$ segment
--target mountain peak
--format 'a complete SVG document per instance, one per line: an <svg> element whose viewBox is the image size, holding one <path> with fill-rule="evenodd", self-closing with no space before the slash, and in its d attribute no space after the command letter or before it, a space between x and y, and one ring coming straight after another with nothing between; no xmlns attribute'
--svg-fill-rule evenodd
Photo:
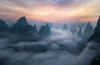
<svg viewBox="0 0 100 65"><path fill-rule="evenodd" d="M93 29L93 28L91 24L89 23L88 22L85 30L87 30L87 31L91 29L92 31Z"/></svg>
<svg viewBox="0 0 100 65"><path fill-rule="evenodd" d="M89 25L90 27L90 23L88 21L87 26Z"/></svg>
<svg viewBox="0 0 100 65"><path fill-rule="evenodd" d="M0 19L1 22L3 20L1 19Z"/></svg>
<svg viewBox="0 0 100 65"><path fill-rule="evenodd" d="M100 42L100 15L97 23L97 26L95 28L94 33L90 38L88 41L91 41Z"/></svg>
<svg viewBox="0 0 100 65"><path fill-rule="evenodd" d="M27 23L26 17L24 16L20 18L19 19L17 22L18 23Z"/></svg>
<svg viewBox="0 0 100 65"><path fill-rule="evenodd" d="M8 30L8 26L5 21L4 22L1 18L0 20L0 32L7 31Z"/></svg>
<svg viewBox="0 0 100 65"><path fill-rule="evenodd" d="M82 37L82 28L80 26L77 36Z"/></svg>
<svg viewBox="0 0 100 65"><path fill-rule="evenodd" d="M26 17L24 16L22 17L19 18L25 20L26 20Z"/></svg>
<svg viewBox="0 0 100 65"><path fill-rule="evenodd" d="M1 19L0 18L0 22L1 26L2 24L7 25L6 22Z"/></svg>
<svg viewBox="0 0 100 65"><path fill-rule="evenodd" d="M6 22L1 19L0 20L0 21L1 22Z"/></svg>
<svg viewBox="0 0 100 65"><path fill-rule="evenodd" d="M27 18L25 16L21 16L23 17L19 17L25 19Z"/></svg>
<svg viewBox="0 0 100 65"><path fill-rule="evenodd" d="M41 26L40 30L39 31L39 35L42 37L46 37L50 35L51 34L51 30L47 23L46 24L46 25Z"/></svg>
<svg viewBox="0 0 100 65"><path fill-rule="evenodd" d="M100 26L100 15L97 23L97 26Z"/></svg>
<svg viewBox="0 0 100 65"><path fill-rule="evenodd" d="M18 19L20 20L16 21L18 22L16 23L12 26L12 32L15 33L21 34L26 33L30 31L30 26L27 22L26 17L22 17Z"/></svg>

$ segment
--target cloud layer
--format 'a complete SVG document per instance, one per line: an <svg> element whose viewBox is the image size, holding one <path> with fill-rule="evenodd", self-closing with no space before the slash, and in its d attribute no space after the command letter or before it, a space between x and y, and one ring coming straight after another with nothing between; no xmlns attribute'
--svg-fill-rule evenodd
<svg viewBox="0 0 100 65"><path fill-rule="evenodd" d="M41 41L37 42L20 42L15 44L9 43L9 41L8 40L3 38L4 39L0 39L0 65L90 65L90 64L92 60L97 54L98 53L100 52L100 44L99 44L92 42L88 43L86 47L87 48L82 48L82 45L85 44L83 45L87 44L85 43L81 43L82 40L71 34L67 34L70 32L66 31L66 32L60 29L52 29L53 35L52 34L51 38ZM84 49L84 50L80 52L80 48Z"/></svg>
<svg viewBox="0 0 100 65"><path fill-rule="evenodd" d="M23 0L25 1L21 0L0 0L0 18L14 20L19 19L17 18L21 16L25 16L27 17L31 20L35 19L47 21L54 21L52 22L57 21L96 21L96 20L98 16L99 14L100 16L100 10L99 8L100 4L99 6L100 1L98 0L87 0L89 1L85 0Z"/></svg>

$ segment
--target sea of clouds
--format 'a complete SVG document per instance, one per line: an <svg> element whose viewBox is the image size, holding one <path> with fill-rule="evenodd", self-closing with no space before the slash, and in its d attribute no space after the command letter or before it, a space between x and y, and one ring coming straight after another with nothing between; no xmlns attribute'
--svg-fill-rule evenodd
<svg viewBox="0 0 100 65"><path fill-rule="evenodd" d="M61 29L52 28L51 31L52 31L52 35L48 38L44 40L37 42L24 42L14 43L10 43L8 39L4 38L6 39L0 39L0 65L90 65L90 64L94 57L96 57L96 56L100 51L99 52L100 46L100 44L93 42L92 41L88 43L85 43L83 39L76 36L77 35L71 35L73 34L69 31L65 31Z"/></svg>

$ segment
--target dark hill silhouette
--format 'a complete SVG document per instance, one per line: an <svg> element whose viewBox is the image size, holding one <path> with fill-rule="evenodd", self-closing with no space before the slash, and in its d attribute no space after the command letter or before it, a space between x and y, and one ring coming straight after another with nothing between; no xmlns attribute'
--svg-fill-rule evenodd
<svg viewBox="0 0 100 65"><path fill-rule="evenodd" d="M33 26L28 24L26 18L25 17L21 17L11 28L11 33L18 35L15 37L17 38L11 37L13 38L10 38L14 40L10 42L14 42L27 41L32 41L32 42L40 40L39 39L38 33L35 23L33 28Z"/></svg>
<svg viewBox="0 0 100 65"><path fill-rule="evenodd" d="M42 37L46 37L50 35L51 33L50 27L49 27L47 23L46 24L46 25L41 26L40 30L39 31L39 35Z"/></svg>
<svg viewBox="0 0 100 65"><path fill-rule="evenodd" d="M67 30L68 28L68 26L64 24L63 29L63 30Z"/></svg>
<svg viewBox="0 0 100 65"><path fill-rule="evenodd" d="M100 15L99 18L97 22L97 24L94 31L93 35L89 38L88 43L89 41L93 41L99 43L100 43ZM98 56L93 59L91 65L100 65L100 54L99 52Z"/></svg>
<svg viewBox="0 0 100 65"><path fill-rule="evenodd" d="M14 33L19 34L23 35L21 34L26 34L31 31L35 32L33 33L38 33L36 27L36 26L35 24L33 28L33 26L28 24L26 18L25 17L21 17L17 22L18 23L15 23L11 28L11 32Z"/></svg>
<svg viewBox="0 0 100 65"><path fill-rule="evenodd" d="M21 17L17 22L17 23L14 24L11 29L12 33L23 34L28 32L31 31L31 27L30 26L27 22L26 18L25 17Z"/></svg>
<svg viewBox="0 0 100 65"><path fill-rule="evenodd" d="M83 33L83 39L86 41L90 38L94 31L92 25L89 23L88 23Z"/></svg>
<svg viewBox="0 0 100 65"><path fill-rule="evenodd" d="M0 32L4 32L9 30L9 28L7 24L4 22L6 21L0 20Z"/></svg>
<svg viewBox="0 0 100 65"><path fill-rule="evenodd" d="M14 43L24 41L30 41L34 42L35 41L39 41L39 40L49 36L51 35L51 31L49 26L46 22L46 25L41 26L40 30L38 31L40 32L38 32L36 24L33 25L35 26L33 26L29 24L28 23L26 17L23 17L19 18L19 19L13 26L9 27L7 25L3 20L0 20L0 32L1 36L0 34L0 37L2 37L6 35L10 35L7 37L11 39L9 39L10 41L10 42ZM4 33L5 32L7 31L7 34ZM1 35L1 33L2 31L3 33Z"/></svg>
<svg viewBox="0 0 100 65"><path fill-rule="evenodd" d="M82 28L80 26L80 28L77 35L78 37L82 37Z"/></svg>
<svg viewBox="0 0 100 65"><path fill-rule="evenodd" d="M100 42L100 15L97 23L97 26L95 27L94 34L90 37L88 41L91 41Z"/></svg>
<svg viewBox="0 0 100 65"><path fill-rule="evenodd" d="M35 23L34 26L30 25L30 27L31 31L37 34L38 34L38 31Z"/></svg>
<svg viewBox="0 0 100 65"><path fill-rule="evenodd" d="M7 24L4 22L6 21L0 20L0 38L8 38L9 36L9 28Z"/></svg>
<svg viewBox="0 0 100 65"><path fill-rule="evenodd" d="M76 27L74 26L76 25L72 25L71 30L72 34L74 35L77 31Z"/></svg>

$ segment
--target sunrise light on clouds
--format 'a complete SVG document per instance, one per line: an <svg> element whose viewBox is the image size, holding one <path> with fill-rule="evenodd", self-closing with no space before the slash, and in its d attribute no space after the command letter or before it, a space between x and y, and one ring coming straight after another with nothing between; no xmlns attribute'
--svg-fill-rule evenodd
<svg viewBox="0 0 100 65"><path fill-rule="evenodd" d="M71 22L75 21L75 22L79 21L81 22L96 21L98 17L100 14L100 6L99 8L100 4L99 5L100 1L100 0L0 0L0 18L3 19L15 20L22 16L26 16L30 21L31 19L31 21L35 19L37 20L41 20L45 21L54 22L62 21Z"/></svg>

